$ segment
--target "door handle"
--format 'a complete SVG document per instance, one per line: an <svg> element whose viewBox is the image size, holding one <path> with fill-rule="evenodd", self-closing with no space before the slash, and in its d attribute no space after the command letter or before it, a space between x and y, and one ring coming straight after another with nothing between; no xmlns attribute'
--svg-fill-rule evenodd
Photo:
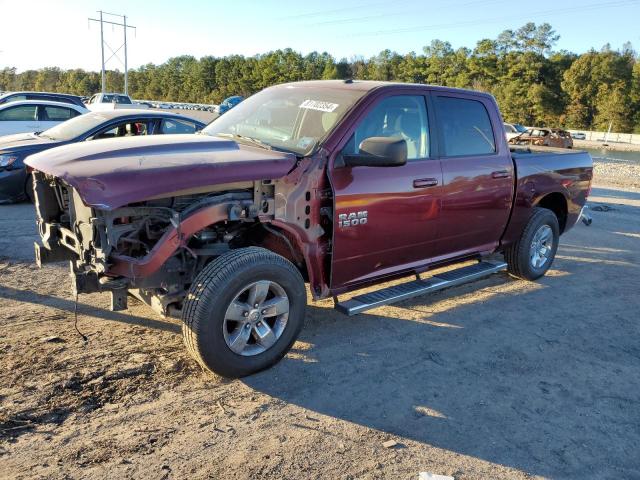
<svg viewBox="0 0 640 480"><path fill-rule="evenodd" d="M500 171L495 171L491 173L492 178L496 179L501 178L507 178L511 176L509 171L507 170L498 170Z"/></svg>
<svg viewBox="0 0 640 480"><path fill-rule="evenodd" d="M423 179L415 179L413 182L413 187L416 188L423 188L437 186L439 181L435 178L425 178Z"/></svg>

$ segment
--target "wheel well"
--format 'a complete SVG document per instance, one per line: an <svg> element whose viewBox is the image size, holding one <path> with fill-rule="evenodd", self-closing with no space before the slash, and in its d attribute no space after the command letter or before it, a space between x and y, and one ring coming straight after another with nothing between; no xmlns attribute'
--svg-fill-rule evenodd
<svg viewBox="0 0 640 480"><path fill-rule="evenodd" d="M246 230L245 244L242 246L259 246L279 255L288 260L297 267L305 281L309 281L309 277L305 260L303 255L295 239L284 230L269 224L260 223L258 228L251 228Z"/></svg>
<svg viewBox="0 0 640 480"><path fill-rule="evenodd" d="M560 233L563 233L566 225L568 210L567 201L563 194L558 192L554 192L543 197L537 204L537 206L551 210L557 217L560 229Z"/></svg>

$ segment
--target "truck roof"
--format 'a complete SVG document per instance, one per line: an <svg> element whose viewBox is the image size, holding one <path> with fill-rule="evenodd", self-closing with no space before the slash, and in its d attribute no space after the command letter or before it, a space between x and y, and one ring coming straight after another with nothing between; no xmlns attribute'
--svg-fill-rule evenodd
<svg viewBox="0 0 640 480"><path fill-rule="evenodd" d="M456 93L472 93L476 95L494 98L491 94L479 91L434 85L413 83L383 81L361 80L312 80L308 81L302 81L279 84L274 88L284 88L294 86L305 86L319 88L329 88L346 90L369 91L384 88L423 88L436 91Z"/></svg>

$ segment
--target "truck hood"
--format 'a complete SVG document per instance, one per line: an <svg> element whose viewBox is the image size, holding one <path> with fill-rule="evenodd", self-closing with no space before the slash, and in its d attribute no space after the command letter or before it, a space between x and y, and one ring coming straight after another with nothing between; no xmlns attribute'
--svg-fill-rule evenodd
<svg viewBox="0 0 640 480"><path fill-rule="evenodd" d="M132 137L85 142L57 147L27 157L25 163L32 168L59 178L76 189L84 202L90 206L110 210L129 204L190 189L234 182L281 178L295 166L296 157L292 154L269 150L258 147L242 145L232 140L206 135L185 134Z"/></svg>

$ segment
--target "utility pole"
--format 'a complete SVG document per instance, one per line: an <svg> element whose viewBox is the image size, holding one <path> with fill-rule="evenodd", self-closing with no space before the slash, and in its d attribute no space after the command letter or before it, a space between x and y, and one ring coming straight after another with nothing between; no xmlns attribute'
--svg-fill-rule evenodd
<svg viewBox="0 0 640 480"><path fill-rule="evenodd" d="M124 22L123 20L124 26L123 30L124 32L124 66L125 70L124 79L124 86L125 94L128 95L128 75L127 52L127 27L126 16L123 16Z"/></svg>
<svg viewBox="0 0 640 480"><path fill-rule="evenodd" d="M106 90L106 64L111 58L115 57L124 64L124 86L125 94L128 94L128 69L127 46L127 29L131 28L137 31L135 26L127 25L127 16L106 12L99 10L99 19L88 18L89 21L100 22L101 48L101 59L102 63L101 74L101 89L104 94ZM104 39L103 27L104 23L123 27L124 35L124 43L115 50L114 51ZM123 23L104 20L103 15L109 15L115 17L123 18ZM112 55L105 61L105 46L111 51ZM117 54L124 47L124 63Z"/></svg>
<svg viewBox="0 0 640 480"><path fill-rule="evenodd" d="M104 46L103 23L103 14L100 10L100 24L101 46L101 92L105 94L106 86L105 65L104 50Z"/></svg>

